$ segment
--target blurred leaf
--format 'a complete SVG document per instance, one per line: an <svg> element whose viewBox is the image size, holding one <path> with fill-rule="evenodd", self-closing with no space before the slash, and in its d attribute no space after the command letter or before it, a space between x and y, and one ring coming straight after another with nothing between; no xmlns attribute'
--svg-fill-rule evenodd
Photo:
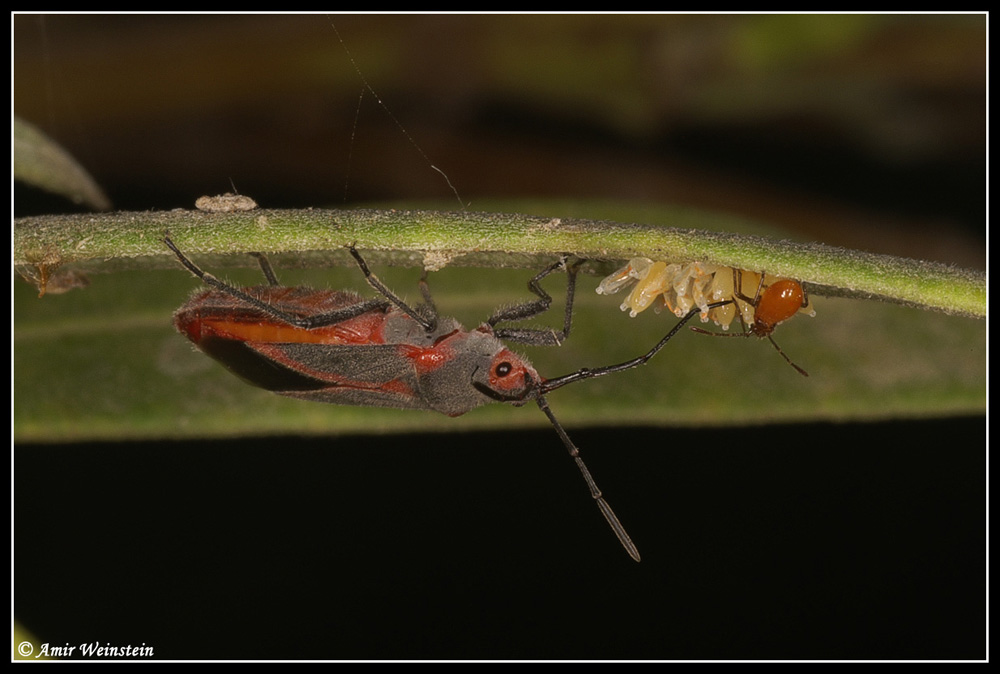
<svg viewBox="0 0 1000 674"><path fill-rule="evenodd" d="M13 123L13 179L64 196L77 204L83 204L98 212L111 209L111 202L87 172L72 156L35 126L14 116Z"/></svg>

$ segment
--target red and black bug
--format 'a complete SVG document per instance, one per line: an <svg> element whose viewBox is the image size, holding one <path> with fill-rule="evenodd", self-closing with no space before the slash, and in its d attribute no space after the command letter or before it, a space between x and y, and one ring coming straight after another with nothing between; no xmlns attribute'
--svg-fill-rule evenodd
<svg viewBox="0 0 1000 674"><path fill-rule="evenodd" d="M344 405L429 409L455 417L490 402L506 402L518 406L533 400L546 415L579 468L598 507L630 556L639 562L638 551L591 476L576 447L550 409L544 394L568 384L636 367L654 356L698 310L688 313L650 352L621 364L582 370L549 380L541 377L527 360L507 349L502 339L532 345L560 345L570 333L576 275L579 262L569 265L564 257L529 280L529 290L540 299L497 311L475 330L466 330L455 319L438 316L425 280L420 283L424 304L412 309L380 282L354 247L348 248L368 282L382 297L368 300L352 292L281 286L264 255L255 254L269 285L235 288L199 268L167 237L163 240L187 269L210 287L193 295L174 315L175 327L201 350L250 384L290 397ZM549 309L552 299L539 284L543 278L563 267L568 276L564 325L561 331L521 328L496 328L498 323L529 319Z"/></svg>
<svg viewBox="0 0 1000 674"><path fill-rule="evenodd" d="M775 281L765 287L764 282L767 273L762 273L754 297L749 297L742 292L742 271L734 268L733 273L734 292L732 302L742 301L753 307L753 323L748 327L743 321L743 311L737 311L744 328L742 333L717 333L694 327L690 330L707 335L721 337L748 337L752 335L761 338L767 338L786 361L803 376L808 376L807 372L790 360L774 340L772 335L777 325L792 317L801 309L808 306L808 298L799 281L783 278Z"/></svg>

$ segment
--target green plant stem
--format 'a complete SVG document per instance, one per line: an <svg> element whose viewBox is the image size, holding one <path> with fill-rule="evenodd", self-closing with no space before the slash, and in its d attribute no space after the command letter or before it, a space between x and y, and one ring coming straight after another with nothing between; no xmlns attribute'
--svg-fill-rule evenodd
<svg viewBox="0 0 1000 674"><path fill-rule="evenodd" d="M448 265L534 268L558 253L569 253L590 260L618 261L638 256L677 262L696 260L750 270L761 270L803 281L812 294L877 298L958 315L986 317L986 274L936 263L873 254L816 244L805 244L709 230L745 228L746 222L729 216L677 208L672 227L494 213L399 210L256 210L232 213L175 210L164 212L130 212L22 218L14 221L13 259L15 267L49 271L66 264L85 271L131 268L162 268L177 265L161 238L167 230L182 249L191 254L231 254L253 252L310 254L325 251L324 259L348 260L344 247L352 242L377 264L419 264L434 270ZM606 272L608 265L591 265L591 271Z"/></svg>

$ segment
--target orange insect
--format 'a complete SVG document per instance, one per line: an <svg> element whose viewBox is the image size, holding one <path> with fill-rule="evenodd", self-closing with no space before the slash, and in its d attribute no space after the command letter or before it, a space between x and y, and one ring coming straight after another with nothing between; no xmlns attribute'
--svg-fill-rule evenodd
<svg viewBox="0 0 1000 674"><path fill-rule="evenodd" d="M738 307L737 299L753 308L753 323L748 328L743 318L744 311L740 310L738 314L745 330L741 333L717 333L694 327L690 330L707 335L725 337L748 337L752 335L762 338L766 337L789 364L804 376L808 376L807 372L789 359L771 336L776 326L789 318L808 305L808 298L800 283L791 279L780 279L765 287L764 282L766 274L762 272L754 297L750 298L742 292L742 270L733 269L734 292L732 303Z"/></svg>

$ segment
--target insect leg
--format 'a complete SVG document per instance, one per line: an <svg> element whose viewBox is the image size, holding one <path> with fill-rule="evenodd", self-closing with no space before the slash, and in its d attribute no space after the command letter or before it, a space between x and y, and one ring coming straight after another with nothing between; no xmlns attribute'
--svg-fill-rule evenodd
<svg viewBox="0 0 1000 674"><path fill-rule="evenodd" d="M767 335L769 340L779 353L786 361L790 365L802 375L808 377L808 372L790 360L790 359L783 351L770 335Z"/></svg>
<svg viewBox="0 0 1000 674"><path fill-rule="evenodd" d="M749 331L745 331L740 333L727 333L713 332L697 327L690 327L691 330L700 334L719 337L749 337L755 333ZM772 336L768 334L767 338L779 353L786 361L790 365L801 374L808 377L808 373L802 368L793 362L789 358L775 341Z"/></svg>
<svg viewBox="0 0 1000 674"><path fill-rule="evenodd" d="M715 332L698 327L690 327L690 331L709 336L730 337L749 337L753 333L749 332L743 318L743 314L736 299L731 300L724 301L712 306L717 306L731 303L736 306L736 313L740 321L744 331L731 333ZM734 292L734 297L739 293ZM734 268L734 280L736 271ZM734 288L737 287L734 281ZM744 299L749 300L749 298Z"/></svg>
<svg viewBox="0 0 1000 674"><path fill-rule="evenodd" d="M692 318L702 310L696 307L683 317L667 334L664 338L645 354L630 360L614 365L591 369L585 368L572 373L544 381L538 388L539 395L546 393L571 383L601 376L633 368L644 364L666 345L669 340ZM732 300L726 300L707 305L709 309L727 305Z"/></svg>
<svg viewBox="0 0 1000 674"><path fill-rule="evenodd" d="M274 287L281 286L272 267L264 254L257 252L251 252L250 255L256 259L257 259L262 271L270 286Z"/></svg>
<svg viewBox="0 0 1000 674"><path fill-rule="evenodd" d="M734 296L755 307L758 305L763 288L766 272L762 271L755 295L752 299L742 293L742 271L733 267L734 283Z"/></svg>
<svg viewBox="0 0 1000 674"><path fill-rule="evenodd" d="M566 432L553 415L544 396L540 395L536 398L537 405L547 416L569 452L575 461L599 509L629 555L637 562L642 561L639 552L621 523L603 496L582 459L579 455L579 451Z"/></svg>
<svg viewBox="0 0 1000 674"><path fill-rule="evenodd" d="M171 249L184 267L206 284L256 308L268 315L288 324L307 329L334 324L376 309L388 307L385 301L371 300L331 312L313 316L299 316L281 310L264 301L220 280L213 275L201 269L183 253L179 250L167 234L163 239L165 244Z"/></svg>
<svg viewBox="0 0 1000 674"><path fill-rule="evenodd" d="M401 310L416 321L428 332L432 332L437 327L437 315L432 301L430 302L431 316L427 317L408 305L385 286L370 270L365 261L352 243L349 250L365 277L368 284ZM426 301L430 296L425 281L422 277L421 291Z"/></svg>
<svg viewBox="0 0 1000 674"><path fill-rule="evenodd" d="M559 332L549 329L519 328L501 328L494 331L496 336L501 339L537 346L555 346L561 344L570 333L577 272L582 259L570 265L566 265L565 257L542 271L530 280L528 284L530 290L541 298L534 301L497 310L486 322L492 327L500 322L524 320L543 313L549 309L553 298L538 284L542 279L561 267L566 266L568 279L563 329Z"/></svg>
<svg viewBox="0 0 1000 674"><path fill-rule="evenodd" d="M752 299L744 294L742 290L743 271L733 267L733 277L734 285L733 302L742 327L742 332L737 334L737 336L750 336L751 332L744 319L744 311L736 300L738 298L750 307L753 307L755 312L760 299L766 272L762 271L755 295ZM724 334L722 333L713 333L716 334Z"/></svg>
<svg viewBox="0 0 1000 674"><path fill-rule="evenodd" d="M427 280L427 270L425 269L419 281L418 286L422 295L427 315L431 317L431 320L436 322L438 314L437 312L436 305L431 294Z"/></svg>
<svg viewBox="0 0 1000 674"><path fill-rule="evenodd" d="M714 332L698 327L691 327L690 330L697 333L710 336L727 337L748 337L754 334L746 331L731 333Z"/></svg>

